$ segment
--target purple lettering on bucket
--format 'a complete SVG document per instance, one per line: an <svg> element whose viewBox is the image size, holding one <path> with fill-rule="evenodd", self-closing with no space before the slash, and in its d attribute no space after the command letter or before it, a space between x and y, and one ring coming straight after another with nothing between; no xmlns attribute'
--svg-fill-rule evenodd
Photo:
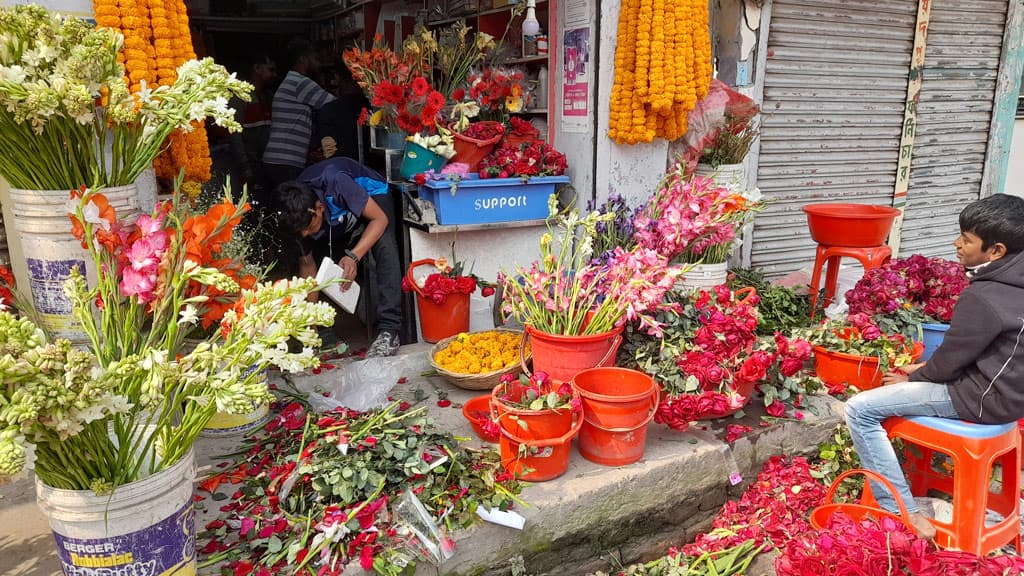
<svg viewBox="0 0 1024 576"><path fill-rule="evenodd" d="M85 261L76 259L68 260L45 260L33 258L26 258L29 275L30 288L35 307L42 314L67 315L72 314L72 303L64 291L64 281L70 277L72 269L78 267L80 273L84 275L86 270Z"/></svg>
<svg viewBox="0 0 1024 576"><path fill-rule="evenodd" d="M190 502L177 512L151 526L126 535L84 539L66 537L53 532L64 574L68 576L195 576L195 543L194 510Z"/></svg>

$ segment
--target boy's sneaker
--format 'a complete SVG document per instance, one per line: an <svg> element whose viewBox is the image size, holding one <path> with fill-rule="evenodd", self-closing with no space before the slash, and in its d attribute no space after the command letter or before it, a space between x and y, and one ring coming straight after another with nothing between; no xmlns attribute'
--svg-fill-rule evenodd
<svg viewBox="0 0 1024 576"><path fill-rule="evenodd" d="M399 335L395 332L384 330L379 333L377 337L370 346L365 357L383 357L392 356L396 354L400 347Z"/></svg>

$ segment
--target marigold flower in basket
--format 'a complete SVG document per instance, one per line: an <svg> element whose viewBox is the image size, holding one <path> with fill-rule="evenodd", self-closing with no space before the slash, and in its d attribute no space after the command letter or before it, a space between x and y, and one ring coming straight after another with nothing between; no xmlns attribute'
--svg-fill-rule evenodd
<svg viewBox="0 0 1024 576"><path fill-rule="evenodd" d="M468 334L461 334L445 348L434 355L434 362L442 368L451 372L463 374L476 374L497 371L520 363L519 350L521 335L517 332L493 330L480 333ZM528 348L525 353L529 354Z"/></svg>

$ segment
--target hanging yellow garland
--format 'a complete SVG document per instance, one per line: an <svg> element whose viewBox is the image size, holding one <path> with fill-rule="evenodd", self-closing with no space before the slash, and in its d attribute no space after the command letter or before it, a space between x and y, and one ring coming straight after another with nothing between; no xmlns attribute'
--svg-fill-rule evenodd
<svg viewBox="0 0 1024 576"><path fill-rule="evenodd" d="M618 26L618 42L615 54L615 73L610 104L608 136L618 143L629 144L652 141L656 137L674 140L684 135L688 127L687 116L699 99L706 95L712 73L708 6L705 0L622 0Z"/></svg>

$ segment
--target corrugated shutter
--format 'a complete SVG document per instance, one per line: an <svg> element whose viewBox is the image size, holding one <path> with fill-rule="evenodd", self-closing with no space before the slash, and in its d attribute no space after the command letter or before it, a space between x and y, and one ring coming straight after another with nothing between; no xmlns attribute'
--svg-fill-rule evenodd
<svg viewBox="0 0 1024 576"><path fill-rule="evenodd" d="M1008 3L1004 0L932 0L915 142L900 253L901 257L916 253L951 258L956 254L952 243L958 231L958 214L965 205L979 198Z"/></svg>
<svg viewBox="0 0 1024 576"><path fill-rule="evenodd" d="M780 275L813 263L815 243L810 239L801 206L810 203L834 201L891 204L917 9L916 0L774 0L769 29L757 184L770 203L755 220L752 238L751 264L771 275Z"/></svg>

